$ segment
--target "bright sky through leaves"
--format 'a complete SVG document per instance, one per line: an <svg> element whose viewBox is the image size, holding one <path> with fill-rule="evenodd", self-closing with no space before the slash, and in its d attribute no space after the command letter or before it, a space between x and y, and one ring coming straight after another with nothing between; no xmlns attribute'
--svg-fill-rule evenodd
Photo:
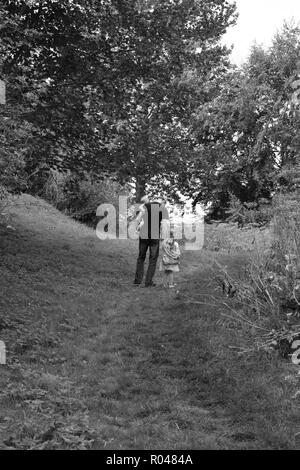
<svg viewBox="0 0 300 470"><path fill-rule="evenodd" d="M276 31L282 27L284 20L288 21L294 18L295 22L300 22L300 0L236 0L237 7L239 15L238 21L236 26L229 29L224 39L227 46L234 45L234 50L231 57L232 63L240 64L246 59L249 53L251 46L255 41L268 47ZM228 0L232 2L235 0Z"/></svg>

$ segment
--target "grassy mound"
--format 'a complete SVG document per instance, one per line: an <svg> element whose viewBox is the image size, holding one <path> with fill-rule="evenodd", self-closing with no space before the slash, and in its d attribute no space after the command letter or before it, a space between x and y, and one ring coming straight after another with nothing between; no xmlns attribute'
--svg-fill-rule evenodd
<svg viewBox="0 0 300 470"><path fill-rule="evenodd" d="M200 252L184 252L177 293L161 289L137 289L132 286L137 250L136 243L131 241L100 242L92 230L71 220L43 201L23 195L10 210L10 220L1 227L1 255L0 340L5 341L7 349L7 366L1 366L0 387L0 441L3 449L224 449L297 448L299 427L299 398L295 381L295 365L267 353L254 353L247 357L237 354L236 349L245 333L242 326L223 317L227 312L222 303L215 301L222 295L220 287L213 281L216 260L238 274L243 269L247 253L204 250Z"/></svg>

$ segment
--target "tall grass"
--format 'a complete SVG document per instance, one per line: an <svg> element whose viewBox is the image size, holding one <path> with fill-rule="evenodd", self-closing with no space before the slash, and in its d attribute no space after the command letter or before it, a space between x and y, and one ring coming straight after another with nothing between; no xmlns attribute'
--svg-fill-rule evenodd
<svg viewBox="0 0 300 470"><path fill-rule="evenodd" d="M300 337L300 204L300 197L297 191L286 194L281 194L276 197L273 204L273 218L270 230L271 237L266 244L261 244L258 239L253 239L252 248L249 252L249 257L242 276L236 277L220 264L217 266L226 288L228 297L233 297L222 303L227 308L226 321L235 322L244 327L245 331L245 341L240 350L244 352L261 349L268 350L277 348L287 357L291 352L291 346L294 339Z"/></svg>

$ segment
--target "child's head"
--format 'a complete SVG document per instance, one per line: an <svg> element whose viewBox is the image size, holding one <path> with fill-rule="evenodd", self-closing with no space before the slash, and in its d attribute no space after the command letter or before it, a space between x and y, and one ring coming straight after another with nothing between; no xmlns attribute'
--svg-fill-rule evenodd
<svg viewBox="0 0 300 470"><path fill-rule="evenodd" d="M170 243L173 245L175 241L174 236L174 232L172 231L170 231L169 242Z"/></svg>

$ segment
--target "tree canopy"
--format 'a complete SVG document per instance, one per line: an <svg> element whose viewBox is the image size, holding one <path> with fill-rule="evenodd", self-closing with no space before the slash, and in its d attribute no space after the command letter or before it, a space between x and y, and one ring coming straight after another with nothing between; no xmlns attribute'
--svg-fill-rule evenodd
<svg viewBox="0 0 300 470"><path fill-rule="evenodd" d="M116 174L120 181L135 178L142 191L145 182L156 176L168 176L174 169L183 170L186 163L185 154L190 151L189 132L191 116L196 105L207 99L203 84L215 74L221 73L228 65L228 51L219 42L226 29L235 19L235 7L224 0L172 0L160 1L104 0L99 1L85 0L35 0L3 0L1 7L2 28L0 32L3 54L2 74L7 82L10 104L22 108L22 117L30 128L26 143L25 167L29 174L50 167L75 171L111 172Z"/></svg>
<svg viewBox="0 0 300 470"><path fill-rule="evenodd" d="M213 98L199 107L195 115L194 126L194 135L197 142L194 159L188 184L191 195L198 200L215 203L216 215L223 216L232 195L244 203L257 203L261 200L270 200L277 189L278 174L288 165L296 165L299 160L299 107L292 103L295 84L300 71L300 28L293 24L285 24L282 30L275 36L271 47L267 50L258 45L254 45L247 61L239 68L232 68L221 81L216 81Z"/></svg>
<svg viewBox="0 0 300 470"><path fill-rule="evenodd" d="M3 170L0 183L13 191L26 189L35 192L42 185L50 169L72 172L77 175L88 173L97 179L109 174L121 183L135 182L138 199L144 191L146 183L173 196L180 192L196 201L213 204L216 216L224 217L232 196L244 203L257 203L271 199L278 186L279 176L283 169L299 163L299 114L291 101L298 78L300 55L300 28L294 24L286 24L275 37L269 50L254 44L247 61L239 68L229 63L229 51L221 42L224 33L236 20L236 6L224 0L97 0L3 0L0 6L0 37L1 59L0 78L7 83L7 105L0 107L2 144L0 166Z"/></svg>

